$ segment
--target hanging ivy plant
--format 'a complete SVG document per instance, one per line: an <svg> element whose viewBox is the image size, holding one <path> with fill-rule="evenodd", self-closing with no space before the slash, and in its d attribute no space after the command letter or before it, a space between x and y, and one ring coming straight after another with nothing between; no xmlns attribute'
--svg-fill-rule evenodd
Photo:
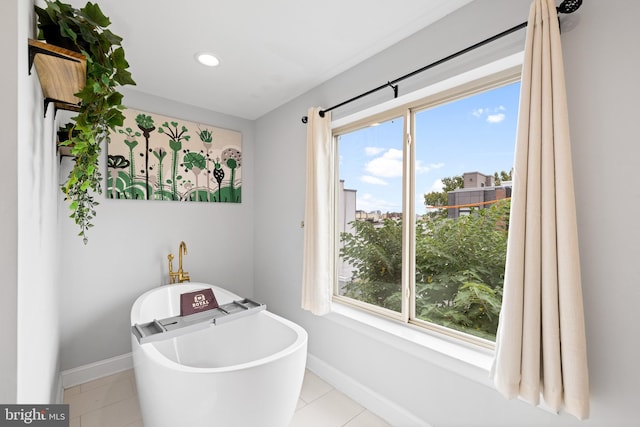
<svg viewBox="0 0 640 427"><path fill-rule="evenodd" d="M79 113L73 118L75 131L70 139L62 144L72 146L71 153L75 158L74 166L62 188L70 204L71 216L80 229L79 236L87 243L87 230L93 226L92 221L96 214L95 208L98 204L93 195L102 193L101 184L102 177L98 165L102 142L109 142L109 131L122 126L124 121L122 100L123 96L118 91L119 86L135 84L129 71L121 38L106 28L112 23L102 12L97 4L89 2L82 8L78 9L58 0L46 0L46 8L34 6L38 18L39 38L44 39L49 43L79 51L87 57L87 74L86 87L75 95L81 99Z"/></svg>

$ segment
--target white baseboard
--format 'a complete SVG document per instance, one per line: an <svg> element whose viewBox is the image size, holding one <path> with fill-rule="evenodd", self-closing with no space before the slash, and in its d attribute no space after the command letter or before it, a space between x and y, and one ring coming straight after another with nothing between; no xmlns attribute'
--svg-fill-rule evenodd
<svg viewBox="0 0 640 427"><path fill-rule="evenodd" d="M431 427L431 425L415 416L415 415L381 395L366 387L349 376L309 353L307 359L307 368L340 391L366 408L391 424L395 427Z"/></svg>
<svg viewBox="0 0 640 427"><path fill-rule="evenodd" d="M60 383L63 389L71 387L133 368L133 361L131 352L123 355L118 356L67 370L61 372L61 379Z"/></svg>

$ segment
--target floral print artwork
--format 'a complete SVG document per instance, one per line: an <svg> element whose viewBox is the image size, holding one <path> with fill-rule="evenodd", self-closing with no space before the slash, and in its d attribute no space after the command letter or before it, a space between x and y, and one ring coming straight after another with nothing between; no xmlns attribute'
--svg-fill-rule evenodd
<svg viewBox="0 0 640 427"><path fill-rule="evenodd" d="M111 133L108 151L107 197L115 199L165 200L219 203L240 203L242 190L242 140L240 132L139 111L126 108L124 125Z"/></svg>

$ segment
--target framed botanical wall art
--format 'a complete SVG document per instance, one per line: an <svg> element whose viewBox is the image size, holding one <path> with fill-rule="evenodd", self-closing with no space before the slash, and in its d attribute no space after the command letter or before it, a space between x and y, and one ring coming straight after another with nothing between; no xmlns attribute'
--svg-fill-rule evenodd
<svg viewBox="0 0 640 427"><path fill-rule="evenodd" d="M114 199L159 200L218 203L240 203L242 190L242 140L240 132L126 108L124 125L111 133L108 151L107 197Z"/></svg>

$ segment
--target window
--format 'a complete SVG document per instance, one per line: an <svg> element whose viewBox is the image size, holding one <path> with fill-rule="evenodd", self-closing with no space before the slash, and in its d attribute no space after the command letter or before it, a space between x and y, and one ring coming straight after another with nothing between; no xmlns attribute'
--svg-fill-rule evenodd
<svg viewBox="0 0 640 427"><path fill-rule="evenodd" d="M334 299L404 322L432 329L472 341L485 344L495 340L503 284L511 190L511 180L520 86L518 71L489 77L444 91L334 128L339 178L337 219L338 228L337 269Z"/></svg>

